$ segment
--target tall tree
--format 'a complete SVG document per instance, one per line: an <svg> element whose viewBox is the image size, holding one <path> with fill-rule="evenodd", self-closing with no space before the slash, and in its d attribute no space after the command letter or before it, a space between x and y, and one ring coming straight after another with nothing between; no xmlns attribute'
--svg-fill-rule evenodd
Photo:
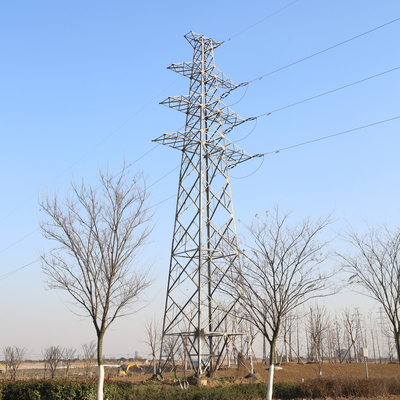
<svg viewBox="0 0 400 400"><path fill-rule="evenodd" d="M42 269L47 278L48 288L64 290L70 294L81 315L90 317L94 325L97 336L97 357L99 372L97 399L103 399L104 369L102 351L104 334L112 322L117 318L133 312L132 305L140 301L142 293L150 286L149 270L138 263L137 257L147 240L152 230L148 205L148 195L142 174L137 174L130 178L128 169L124 166L121 173L113 176L108 172L99 171L99 181L100 185L96 188L82 181L79 185L71 181L72 191L61 202L58 195L44 197L40 204L42 209L48 218L39 222L43 236L56 243L56 248L48 254L42 255Z"/></svg>
<svg viewBox="0 0 400 400"><path fill-rule="evenodd" d="M352 246L353 251L345 254L339 254L342 258L344 267L351 275L348 282L353 286L356 291L374 299L381 305L390 322L396 345L397 355L400 363L400 228L390 230L386 225L382 225L376 228L368 227L367 232L363 234L359 234L351 227L343 236L346 241Z"/></svg>
<svg viewBox="0 0 400 400"><path fill-rule="evenodd" d="M241 293L241 298L249 321L254 324L266 339L269 344L269 373L267 399L271 399L273 383L276 343L280 332L281 324L285 317L296 308L312 298L325 296L333 293L333 287L329 282L335 272L327 268L325 264L329 255L326 248L329 241L319 239L322 232L332 221L330 216L313 221L310 217L292 226L288 222L290 213L281 213L276 206L272 217L267 214L265 219L255 218L250 225L246 225L246 244L244 261L238 277L242 282L243 286L238 285L238 289Z"/></svg>

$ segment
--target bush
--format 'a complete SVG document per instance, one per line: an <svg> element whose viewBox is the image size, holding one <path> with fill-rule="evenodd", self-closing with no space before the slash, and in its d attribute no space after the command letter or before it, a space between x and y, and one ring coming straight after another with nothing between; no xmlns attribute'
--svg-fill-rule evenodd
<svg viewBox="0 0 400 400"><path fill-rule="evenodd" d="M178 386L168 386L137 384L121 381L106 381L104 385L104 398L111 400L242 400L252 400L265 398L268 386L264 383L234 384L225 386L213 387L191 387L187 390L183 390ZM355 378L333 377L312 379L301 383L291 383L279 382L274 384L273 397L281 399L339 397L371 397L393 395L400 395L400 378L368 378L359 379ZM83 381L63 380L30 380L13 382L9 381L0 381L0 400L92 400L96 399L97 379Z"/></svg>
<svg viewBox="0 0 400 400"><path fill-rule="evenodd" d="M61 399L65 400L70 399L91 400L96 398L96 393L97 383L93 381L79 381L81 382L62 380L28 380L30 381L4 382L0 391L1 395L0 400L42 400Z"/></svg>
<svg viewBox="0 0 400 400"><path fill-rule="evenodd" d="M330 377L326 378L319 378L306 381L299 384L299 390L302 395L309 398L340 397L371 397L393 395L400 395L400 378L358 378L336 377Z"/></svg>
<svg viewBox="0 0 400 400"><path fill-rule="evenodd" d="M301 391L298 383L296 382L278 382L273 385L273 397L275 398L286 399L292 399L300 397L302 397L302 391ZM266 394L267 387L266 385L265 388L265 392Z"/></svg>
<svg viewBox="0 0 400 400"><path fill-rule="evenodd" d="M265 397L266 389L266 384L243 384L231 385L223 387L190 387L187 391L183 390L179 387L171 387L151 385L138 385L127 382L115 381L106 381L104 387L104 398L111 400L157 400L161 399L166 400L232 400L257 399ZM10 381L4 381L0 383L0 400L54 400L58 399L69 400L93 400L96 398L97 380L82 381L60 380L28 380L26 381L18 381L14 383Z"/></svg>

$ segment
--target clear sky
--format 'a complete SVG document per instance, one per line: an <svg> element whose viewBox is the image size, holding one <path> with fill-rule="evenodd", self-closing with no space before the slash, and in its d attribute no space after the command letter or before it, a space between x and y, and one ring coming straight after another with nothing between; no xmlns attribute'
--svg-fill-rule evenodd
<svg viewBox="0 0 400 400"><path fill-rule="evenodd" d="M20 1L0 3L0 133L1 137L0 258L0 348L13 344L27 347L32 358L38 358L45 347L51 344L77 348L96 337L90 320L81 320L68 310L67 297L59 292L45 290L39 263L35 262L11 275L6 275L36 260L40 252L49 248L37 229L41 214L37 201L45 192L66 191L71 175L94 182L99 165L117 172L124 159L130 164L156 146L150 141L163 133L177 131L184 123L184 115L157 104L168 96L188 93L188 80L166 69L171 63L192 60L192 48L182 36L192 30L225 43L215 51L216 66L237 84L262 76L396 19L400 17L400 2L396 0L297 0L205 1L200 2L168 1ZM232 169L232 189L236 218L246 221L254 214L262 214L278 202L283 209L294 209L294 219L310 215L317 216L333 212L336 219L332 234L344 228L348 222L360 230L364 228L364 220L371 224L386 222L391 226L400 226L399 177L400 118L330 139L268 155L260 169L260 158ZM400 67L400 20L268 76L232 93L224 102L244 118L266 113L369 77ZM250 154L267 152L400 116L400 69L260 118L254 131L238 144ZM145 354L143 323L147 315L162 317L175 206L173 198L156 207L157 226L147 254L158 254L154 268L157 278L148 296L153 300L147 309L116 323L106 335L104 349L105 355L126 355L138 350ZM159 145L155 150L135 163L131 169L145 171L150 186L180 164L180 153ZM153 205L176 194L179 171L175 170L151 187ZM373 306L363 298L345 294L328 303L329 307L351 305ZM231 132L230 140L239 140L253 130L254 122L250 122Z"/></svg>

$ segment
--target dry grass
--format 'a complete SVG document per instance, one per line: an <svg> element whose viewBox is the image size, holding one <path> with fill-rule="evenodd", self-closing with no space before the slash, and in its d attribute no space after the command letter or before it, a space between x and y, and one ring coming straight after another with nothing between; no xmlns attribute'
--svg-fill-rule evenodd
<svg viewBox="0 0 400 400"><path fill-rule="evenodd" d="M316 364L298 364L294 362L281 364L281 369L276 368L274 382L301 382L302 379L306 380L315 378L319 376L318 367ZM324 363L322 369L322 377L354 377L363 378L366 376L365 371L365 366L363 363L353 364L338 364ZM381 364L369 363L368 366L369 377L400 377L400 364ZM18 379L35 378L42 378L44 373L42 364L38 363L36 364L24 364L18 372ZM231 369L219 370L216 374L217 378L229 377L236 381L245 381L245 377L249 372L244 368L229 368ZM111 378L125 381L138 382L144 381L151 378L152 374L134 374L123 377L118 377L116 368L110 369L106 368L106 374ZM266 382L268 378L268 366L255 365L256 372L262 380ZM70 370L70 377L77 378L84 378L84 372L78 363ZM57 377L61 378L65 377L65 372L61 369L56 372ZM165 378L172 378L174 374L172 372L163 374ZM97 368L93 368L92 373L93 377L97 375ZM178 371L178 376L183 376L183 372ZM191 375L190 370L187 375ZM5 376L0 375L0 379ZM49 377L49 372L46 376Z"/></svg>
<svg viewBox="0 0 400 400"><path fill-rule="evenodd" d="M319 376L318 367L316 364L311 364L283 363L280 370L275 369L274 380L276 382L297 382ZM324 363L322 367L322 377L332 377L339 376L365 378L366 376L365 366L363 363L351 364L338 364ZM369 377L400 377L400 366L398 363L394 364L382 364L368 363L368 369ZM268 376L268 369L264 366L257 366L256 371L262 378L266 380Z"/></svg>

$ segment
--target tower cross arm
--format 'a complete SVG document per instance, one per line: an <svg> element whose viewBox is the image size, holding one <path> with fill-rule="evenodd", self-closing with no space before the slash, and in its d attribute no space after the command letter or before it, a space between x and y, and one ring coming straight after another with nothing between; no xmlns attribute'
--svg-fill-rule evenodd
<svg viewBox="0 0 400 400"><path fill-rule="evenodd" d="M190 62L174 63L170 65L167 69L171 70L180 74L186 77L195 79L202 75L202 66L200 61L196 61L194 62ZM215 82L220 88L232 90L239 87L221 71L216 67L212 69L214 70L207 73L205 79L206 83L210 81L215 80Z"/></svg>
<svg viewBox="0 0 400 400"><path fill-rule="evenodd" d="M208 74L208 78L206 78L206 82L212 79L215 79L219 87L224 89L228 89L232 90L238 87L238 85L236 84L221 71L216 67L214 67L214 74Z"/></svg>
<svg viewBox="0 0 400 400"><path fill-rule="evenodd" d="M226 106L221 102L219 104L220 107L215 107L206 117L207 120L212 121L218 120L222 120L222 122L232 126L236 126L240 124L245 122L246 120L233 111L228 107Z"/></svg>
<svg viewBox="0 0 400 400"><path fill-rule="evenodd" d="M166 133L151 141L158 143L183 151L191 151L189 150L195 151L197 147L201 140L196 139L192 133L187 131L181 132Z"/></svg>
<svg viewBox="0 0 400 400"><path fill-rule="evenodd" d="M192 95L190 96L182 95L180 96L170 96L165 100L159 103L161 104L185 113L194 113L200 108L201 104L201 100L199 95Z"/></svg>
<svg viewBox="0 0 400 400"><path fill-rule="evenodd" d="M209 146L210 152L212 154L218 152L225 151L229 168L233 168L236 164L244 162L253 158L253 156L244 151L244 150L228 139L224 136L224 144L223 142L213 144L209 143L212 146Z"/></svg>
<svg viewBox="0 0 400 400"><path fill-rule="evenodd" d="M183 151L191 153L198 151L198 146L202 144L207 146L207 152L214 157L220 157L221 153L225 152L229 168L233 168L236 164L241 163L250 159L253 157L223 135L216 138L211 138L206 142L201 142L195 132L189 131L182 131L180 132L166 133L151 141L158 143Z"/></svg>

